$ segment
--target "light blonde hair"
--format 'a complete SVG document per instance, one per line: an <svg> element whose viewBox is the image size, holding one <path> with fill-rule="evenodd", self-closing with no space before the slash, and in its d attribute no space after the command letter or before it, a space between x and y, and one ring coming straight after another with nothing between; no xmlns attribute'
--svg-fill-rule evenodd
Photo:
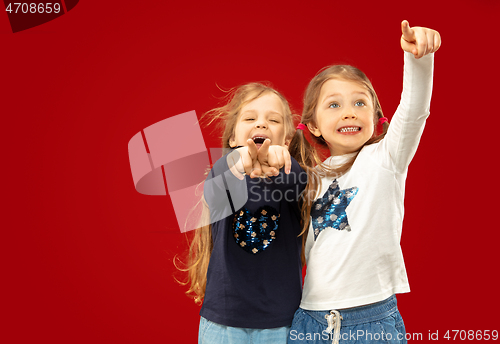
<svg viewBox="0 0 500 344"><path fill-rule="evenodd" d="M381 106L375 91L370 81L362 71L355 67L348 65L334 65L323 68L310 82L306 90L304 97L304 105L302 114L301 123L305 125L310 124L316 125L316 112L321 89L325 82L332 79L336 79L354 82L367 89L370 95L374 108L374 115L373 119L375 131L374 134L348 161L341 165L333 168L322 163L317 150L306 138L303 130L297 130L289 146L290 153L308 173L308 184L303 195L303 201L301 209L301 213L303 221L303 229L301 234L305 234L303 240L304 245L309 225L310 211L317 192L321 186L321 176L333 177L337 177L348 171L352 166L359 152L363 147L380 141L385 135L389 126L388 122L383 123L381 132L377 134L377 127L380 118L384 117ZM322 136L318 137L311 135L310 136L314 144L328 149L328 145Z"/></svg>
<svg viewBox="0 0 500 344"><path fill-rule="evenodd" d="M283 104L285 135L285 140L290 141L294 134L293 115L288 102L284 96L273 88L269 84L259 83L250 83L232 89L227 92L225 105L212 109L203 115L201 121L207 122L207 126L211 124L216 120L219 120L218 125L222 127L222 146L225 150L232 148L229 141L235 136L235 129L239 116L241 110L245 105L258 98L269 93L277 95ZM179 283L190 286L185 294L193 295L196 303L200 303L204 300L207 278L207 272L210 259L213 248L212 231L210 220L210 212L207 204L203 197L199 203L202 207L202 212L198 228L194 229L194 234L187 234L192 236L187 254L185 268L179 268L174 259L174 263L179 270L188 273L184 281Z"/></svg>
<svg viewBox="0 0 500 344"><path fill-rule="evenodd" d="M222 148L232 148L229 143L230 139L234 137L236 125L242 108L249 103L258 98L269 93L274 94L279 97L283 105L285 134L285 140L290 142L295 132L293 115L288 102L284 96L273 88L270 84L253 82L229 90L226 95L227 103L221 107L215 108L209 111L202 117L202 121L207 121L208 126L218 119L219 130L223 131L222 138Z"/></svg>

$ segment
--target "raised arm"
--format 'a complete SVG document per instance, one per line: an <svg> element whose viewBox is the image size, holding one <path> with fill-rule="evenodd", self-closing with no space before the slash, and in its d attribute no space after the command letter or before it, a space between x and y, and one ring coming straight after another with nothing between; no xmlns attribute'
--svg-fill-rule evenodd
<svg viewBox="0 0 500 344"><path fill-rule="evenodd" d="M381 147L390 153L388 157L398 172L405 171L412 159L416 151L428 116L430 112L430 104L433 80L434 52L440 47L441 41L438 31L419 27L410 28L408 21L402 21L402 30L401 46L404 51L404 65L403 88L400 103L393 117L387 134Z"/></svg>

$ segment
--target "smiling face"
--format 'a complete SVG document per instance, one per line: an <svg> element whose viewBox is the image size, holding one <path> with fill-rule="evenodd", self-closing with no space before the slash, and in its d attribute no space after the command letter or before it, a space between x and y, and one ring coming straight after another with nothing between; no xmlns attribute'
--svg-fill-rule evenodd
<svg viewBox="0 0 500 344"><path fill-rule="evenodd" d="M327 143L332 156L352 153L357 151L373 136L374 130L374 108L372 99L368 90L360 84L355 82L342 79L330 79L323 84L318 99L315 115L314 123L309 123L308 126L312 134L317 137L322 136Z"/></svg>
<svg viewBox="0 0 500 344"><path fill-rule="evenodd" d="M233 135L229 141L231 147L242 146L247 146L247 139L253 139L259 149L265 139L269 138L271 141L271 145L285 145L285 134L284 107L280 98L275 93L266 93L244 105L241 109L237 120Z"/></svg>

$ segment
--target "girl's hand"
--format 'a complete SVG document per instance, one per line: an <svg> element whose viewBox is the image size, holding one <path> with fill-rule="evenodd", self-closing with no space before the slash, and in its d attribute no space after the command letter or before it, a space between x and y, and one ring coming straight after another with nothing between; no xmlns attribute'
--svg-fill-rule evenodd
<svg viewBox="0 0 500 344"><path fill-rule="evenodd" d="M257 158L260 165L265 176L275 176L279 174L279 171L283 166L286 174L289 174L291 169L291 157L286 146L270 145L271 140L266 139L263 144L259 149Z"/></svg>
<svg viewBox="0 0 500 344"><path fill-rule="evenodd" d="M241 180L245 179L244 178L244 174L248 175L252 178L256 178L260 177L262 173L262 169L260 164L257 159L258 155L258 150L253 140L249 139L247 142L248 146L236 149L227 156L227 162L230 169L235 176Z"/></svg>
<svg viewBox="0 0 500 344"><path fill-rule="evenodd" d="M420 27L416 27L410 28L408 21L404 20L401 24L402 33L401 42L401 46L404 51L410 52L418 59L428 54L433 53L438 50L441 44L441 39L440 34L436 31L431 29Z"/></svg>

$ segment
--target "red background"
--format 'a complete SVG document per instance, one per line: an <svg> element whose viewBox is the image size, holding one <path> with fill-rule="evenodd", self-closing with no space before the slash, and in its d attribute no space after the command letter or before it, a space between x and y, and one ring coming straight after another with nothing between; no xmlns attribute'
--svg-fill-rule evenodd
<svg viewBox="0 0 500 344"><path fill-rule="evenodd" d="M2 287L2 312L9 318L1 324L0 340L4 343L196 343L200 308L184 295L185 288L174 282L172 258L186 249L185 235L180 234L169 197L145 196L135 192L129 165L127 147L129 139L142 129L165 118L191 110L200 114L218 105L222 94L217 85L226 89L246 82L269 80L289 99L296 112L300 114L302 94L308 81L325 65L341 62L358 66L371 78L386 113L390 118L398 105L402 82L402 52L399 45L401 20L440 31L444 43L436 55L434 90L430 116L419 149L408 174L402 244L412 291L397 298L409 333L438 331L441 338L446 330L498 330L498 255L498 186L496 166L499 121L498 100L498 50L496 22L500 8L497 1L316 1L228 1L222 2L80 1L70 13L37 27L13 35L5 13L0 15L1 62L2 166ZM206 147L219 147L218 134L204 128Z"/></svg>

